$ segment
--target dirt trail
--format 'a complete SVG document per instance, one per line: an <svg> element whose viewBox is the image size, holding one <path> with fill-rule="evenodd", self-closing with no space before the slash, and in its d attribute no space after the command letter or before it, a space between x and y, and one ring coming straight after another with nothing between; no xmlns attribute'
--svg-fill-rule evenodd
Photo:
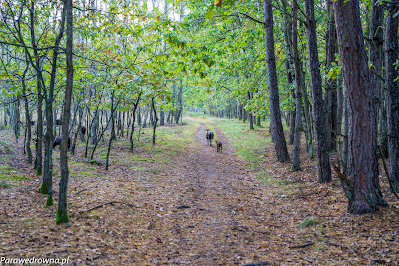
<svg viewBox="0 0 399 266"><path fill-rule="evenodd" d="M201 265L227 265L248 263L257 258L251 256L256 248L253 242L257 227L255 207L258 197L257 184L245 168L243 163L237 156L220 129L216 128L217 140L223 142L223 153L217 153L215 145L209 148L205 136L205 126L203 123L196 134L196 139L199 143L199 148L185 151L180 157L175 168L177 171L171 175L175 177L182 175L179 179L180 185L174 186L175 202L169 206L171 215L164 216L159 237L164 239L165 228L169 233L168 256L171 263Z"/></svg>

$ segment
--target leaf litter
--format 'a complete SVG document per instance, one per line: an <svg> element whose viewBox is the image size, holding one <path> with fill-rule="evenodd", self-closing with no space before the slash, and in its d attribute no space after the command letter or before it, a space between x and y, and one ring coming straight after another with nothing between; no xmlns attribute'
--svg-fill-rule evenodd
<svg viewBox="0 0 399 266"><path fill-rule="evenodd" d="M84 150L78 149L76 155L71 156L71 174L68 191L70 225L55 225L55 217L59 177L54 178L54 197L55 205L45 209L46 196L37 192L42 180L36 177L22 154L22 147L18 147L9 162L5 160L1 165L12 164L20 173L33 178L29 180L21 180L9 187L0 187L0 257L25 258L37 257L60 258L69 257L70 264L103 265L159 265L163 264L192 265L243 265L252 263L278 265L302 264L349 265L397 264L399 256L399 205L390 195L386 199L390 205L375 213L358 216L348 214L346 210L346 199L336 178L331 184L318 184L315 161L302 156L303 167L301 172L290 173L290 164L278 163L272 155L266 156L264 163L268 171L268 181L264 182L256 178L254 173L248 170L218 126L214 127L219 141L223 142L223 153L216 153L216 146L208 147L205 137L205 125L201 124L189 144L166 160L141 160L136 158L154 158L150 149L140 146L131 154L123 147L113 147L110 170L105 171L102 166L82 163ZM384 195L389 195L387 184L383 182ZM268 142L266 150L273 151L272 143ZM54 153L54 163L58 160L58 152ZM117 156L124 151L123 158Z"/></svg>

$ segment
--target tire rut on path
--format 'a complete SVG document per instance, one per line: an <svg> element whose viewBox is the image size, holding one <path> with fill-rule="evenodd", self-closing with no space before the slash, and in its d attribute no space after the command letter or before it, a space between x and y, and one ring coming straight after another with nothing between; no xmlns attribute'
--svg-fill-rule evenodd
<svg viewBox="0 0 399 266"><path fill-rule="evenodd" d="M167 249L169 262L180 264L211 265L226 265L247 263L252 261L251 255L256 247L253 242L255 238L256 228L260 225L256 221L257 211L255 206L260 196L257 188L258 184L246 169L241 159L237 156L220 129L216 128L217 140L223 142L223 153L217 153L215 145L208 146L205 136L205 125L202 124L196 134L197 145L191 145L198 147L187 150L182 154L176 163L175 172L170 175L178 178L180 185L174 187L175 199L169 207L170 215L164 216L162 228L169 232L169 243Z"/></svg>

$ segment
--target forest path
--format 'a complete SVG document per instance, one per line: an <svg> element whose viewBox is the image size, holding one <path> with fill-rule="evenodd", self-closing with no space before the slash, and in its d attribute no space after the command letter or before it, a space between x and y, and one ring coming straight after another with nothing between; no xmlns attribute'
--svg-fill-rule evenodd
<svg viewBox="0 0 399 266"><path fill-rule="evenodd" d="M256 204L259 200L260 193L257 189L258 184L246 169L243 162L235 153L233 149L219 128L215 128L216 135L214 139L223 142L223 153L217 153L215 145L209 146L205 137L205 126L202 122L200 127L195 136L197 143L191 145L196 147L191 147L178 156L177 165L173 168L177 171L171 175L179 179L180 186L174 186L173 191L179 195L174 203L170 215L164 216L161 228L169 233L170 244L168 250L170 262L180 264L207 265L227 265L248 263L255 259L251 257L256 247L253 242L256 232L260 225L256 220L257 213L255 209ZM160 238L164 238L164 232L160 231Z"/></svg>

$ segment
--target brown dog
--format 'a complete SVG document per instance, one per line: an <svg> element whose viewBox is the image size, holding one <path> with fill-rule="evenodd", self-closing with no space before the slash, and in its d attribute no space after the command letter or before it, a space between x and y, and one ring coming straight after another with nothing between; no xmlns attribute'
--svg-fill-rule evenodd
<svg viewBox="0 0 399 266"><path fill-rule="evenodd" d="M221 152L222 154L222 142L220 142L216 141L217 151L217 152Z"/></svg>

